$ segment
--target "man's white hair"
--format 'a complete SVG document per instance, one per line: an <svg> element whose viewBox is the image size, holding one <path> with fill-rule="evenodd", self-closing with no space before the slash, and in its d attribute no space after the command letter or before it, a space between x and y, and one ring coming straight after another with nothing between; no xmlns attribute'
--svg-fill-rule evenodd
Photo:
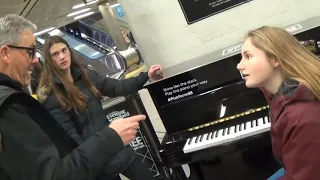
<svg viewBox="0 0 320 180"><path fill-rule="evenodd" d="M1 18L0 19L0 47L7 44L10 45L15 45L19 43L20 39L19 39L22 32L26 30L30 30L30 31L34 32L37 30L37 26L28 20L18 15L14 14L9 14Z"/></svg>

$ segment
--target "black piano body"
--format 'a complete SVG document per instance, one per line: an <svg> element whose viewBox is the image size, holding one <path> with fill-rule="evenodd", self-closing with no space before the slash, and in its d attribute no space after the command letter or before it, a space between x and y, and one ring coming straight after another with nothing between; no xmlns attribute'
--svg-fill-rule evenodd
<svg viewBox="0 0 320 180"><path fill-rule="evenodd" d="M241 59L241 43L230 47L163 70L165 78L159 81L145 84L152 98L167 132L160 146L160 153L166 165L170 168L178 167L184 164L194 165L198 172L202 170L199 179L247 179L266 179L281 166L273 159L268 126L264 124L268 122L268 105L261 91L255 88L247 88L241 74L236 68ZM294 34L300 42L315 53L319 54L320 37L319 28L320 16L287 27L288 31ZM187 150L187 145L189 141L196 146L190 146ZM219 139L219 137L229 136L233 138ZM196 145L202 143L203 147ZM203 164L211 164L207 166Z"/></svg>
<svg viewBox="0 0 320 180"><path fill-rule="evenodd" d="M219 158L224 155L241 151L248 151L248 153L242 153L243 156L253 153L259 154L259 163L265 167L265 164L275 164L271 155L269 132L265 132L255 137L247 138L244 140L234 141L213 147L201 149L190 153L185 153L183 150L188 138L194 137L208 133L219 129L223 129L252 120L268 116L268 105L263 95L259 89L250 89L246 88L245 83L236 67L242 57L238 54L221 61L216 62L184 72L178 75L166 78L167 79L147 86L147 87L167 131L160 148L160 153L166 163L169 167L177 167L185 164L189 164ZM253 156L246 159L247 166L256 167L257 165L250 160L258 159ZM265 178L277 169L273 166L268 170L264 169ZM261 161L261 157L266 160Z"/></svg>

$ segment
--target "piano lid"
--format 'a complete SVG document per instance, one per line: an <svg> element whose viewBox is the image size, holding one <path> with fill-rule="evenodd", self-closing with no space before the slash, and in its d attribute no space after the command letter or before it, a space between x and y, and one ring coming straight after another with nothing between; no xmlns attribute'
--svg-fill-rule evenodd
<svg viewBox="0 0 320 180"><path fill-rule="evenodd" d="M260 108L266 109L267 103L262 93L257 88L246 88L244 81L239 81L210 91L192 96L172 102L166 104L157 109L168 134L178 134L187 130L192 131L192 130L217 124L230 120L235 121L239 118L245 115L253 114ZM252 110L256 110L254 112L250 113ZM157 103L161 103L158 100Z"/></svg>
<svg viewBox="0 0 320 180"><path fill-rule="evenodd" d="M189 60L186 61L173 66L172 67L164 68L163 71L164 78L160 80L151 82L147 82L145 85L146 88L151 85L157 83L161 81L164 81L172 77L207 65L214 62L219 61L238 54L241 52L242 42L239 42L229 47L221 49L217 51L211 52L199 57ZM292 34L295 35L313 28L320 26L320 16L317 16L306 20L295 23L285 27L286 30Z"/></svg>
<svg viewBox="0 0 320 180"><path fill-rule="evenodd" d="M238 63L240 62L241 57L239 54L228 58L222 61L218 61L199 68L196 68L187 72L182 73L176 76L170 78L165 81L161 81L148 87L148 90L157 108L162 108L167 105L184 99L193 97L214 89L220 88L225 85L240 81L242 80L242 76L240 72L236 68Z"/></svg>

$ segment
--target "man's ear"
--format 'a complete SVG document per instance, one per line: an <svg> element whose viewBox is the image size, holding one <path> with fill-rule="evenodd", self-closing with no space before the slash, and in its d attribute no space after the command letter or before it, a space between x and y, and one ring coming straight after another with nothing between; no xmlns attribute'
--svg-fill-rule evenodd
<svg viewBox="0 0 320 180"><path fill-rule="evenodd" d="M8 64L9 62L9 56L10 56L9 52L9 48L6 46L4 45L0 47L0 57L4 62Z"/></svg>

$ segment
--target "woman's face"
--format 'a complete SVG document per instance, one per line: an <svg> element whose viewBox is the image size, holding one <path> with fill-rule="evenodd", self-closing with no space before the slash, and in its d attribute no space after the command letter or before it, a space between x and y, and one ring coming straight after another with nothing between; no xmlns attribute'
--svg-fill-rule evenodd
<svg viewBox="0 0 320 180"><path fill-rule="evenodd" d="M54 63L58 68L58 69L63 70L69 69L71 64L71 57L69 49L66 44L62 43L57 43L51 46L50 51L51 57Z"/></svg>
<svg viewBox="0 0 320 180"><path fill-rule="evenodd" d="M239 69L242 73L246 82L246 86L250 88L263 87L265 87L271 80L273 75L275 71L274 65L271 64L272 60L269 59L265 53L265 52L255 47L252 43L249 37L244 43L242 49L242 59L238 65L238 71Z"/></svg>

